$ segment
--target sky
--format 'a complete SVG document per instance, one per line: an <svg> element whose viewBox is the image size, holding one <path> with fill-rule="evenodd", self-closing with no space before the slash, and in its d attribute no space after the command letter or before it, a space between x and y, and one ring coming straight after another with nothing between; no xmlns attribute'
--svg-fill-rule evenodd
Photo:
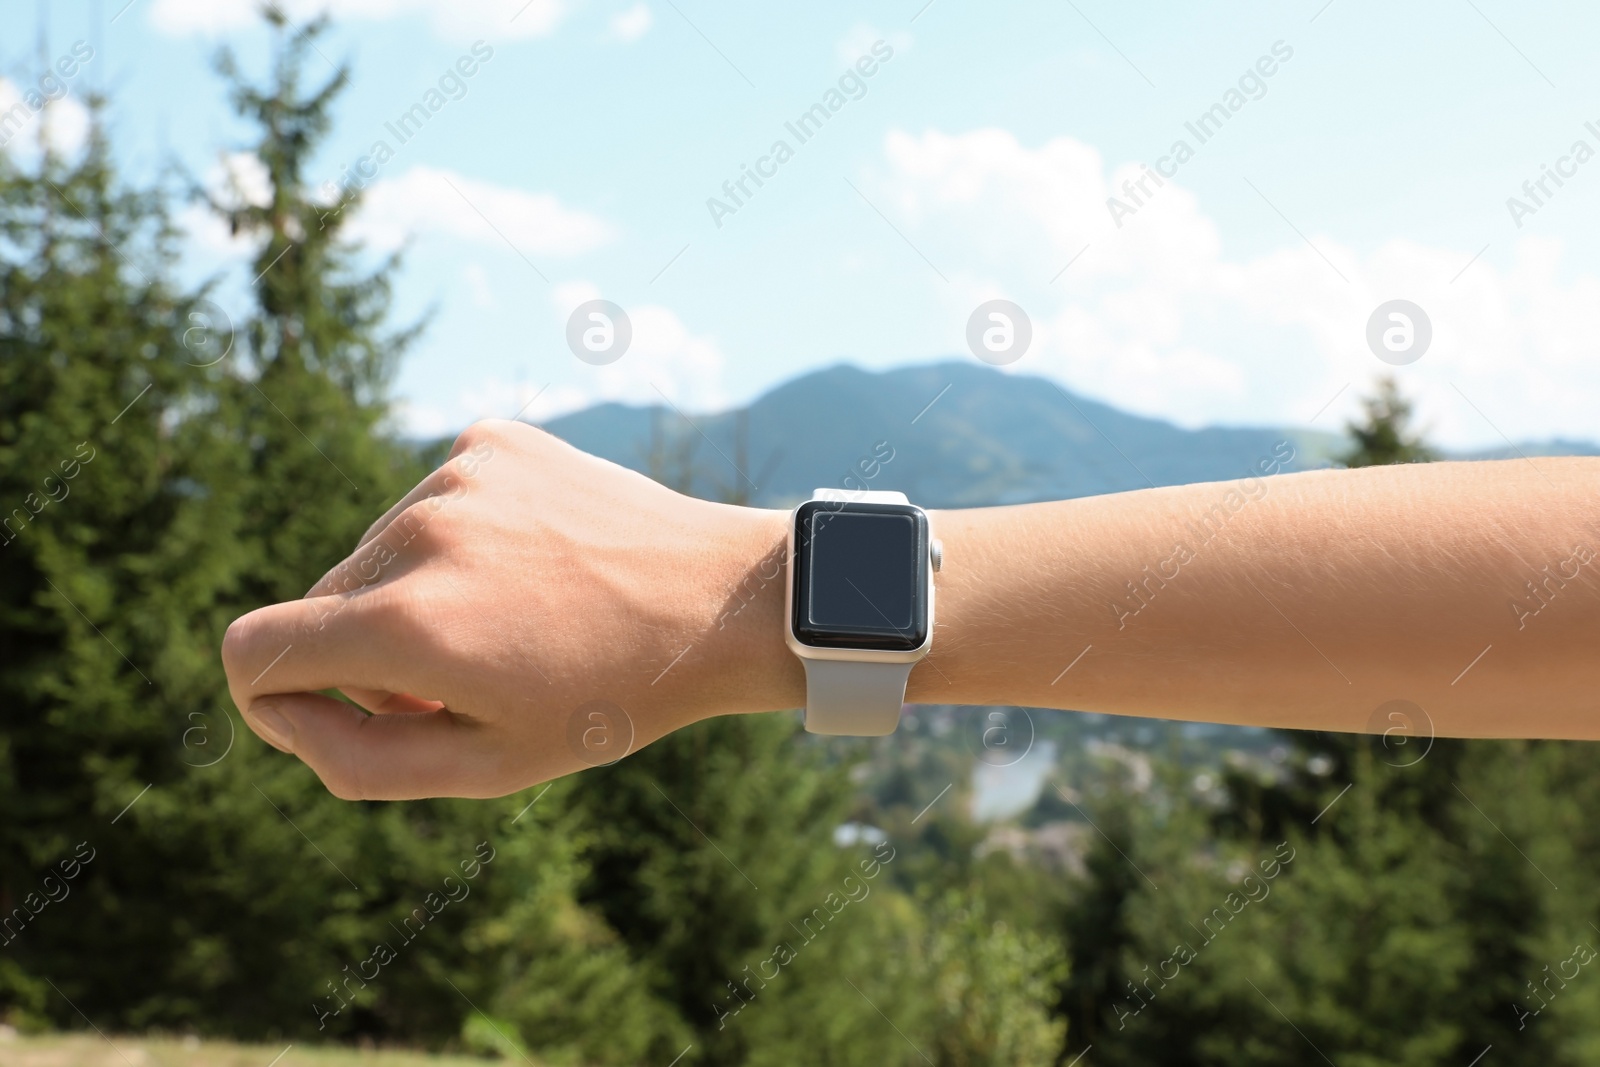
<svg viewBox="0 0 1600 1067"><path fill-rule="evenodd" d="M871 369L983 356L1009 373L1041 374L1084 396L1183 425L1284 425L1337 430L1381 372L1396 375L1433 441L1458 449L1561 437L1600 441L1600 66L1588 54L1600 28L1594 5L1476 0L1136 3L1082 0L984 5L952 0L763 6L671 0L278 0L292 17L329 9L335 20L307 71L319 80L346 59L355 71L312 179L321 186L362 164L371 176L349 232L377 252L405 246L395 322L433 317L394 383L402 423L413 434L447 434L482 416L546 418L602 400L673 404L688 413L738 406L793 376L846 360ZM175 164L246 197L257 175L212 64L223 44L263 73L270 41L248 0L0 0L0 115L78 42L90 49L52 113L51 136L70 143L82 124L73 104L92 88L110 92L115 149L130 175L153 178ZM227 277L218 302L238 301L250 254L194 207L180 209L192 275ZM632 337L612 363L575 349L594 299L622 308ZM1010 346L999 356L982 348L990 300L1012 304ZM393 125L418 103L428 117L403 131Z"/></svg>

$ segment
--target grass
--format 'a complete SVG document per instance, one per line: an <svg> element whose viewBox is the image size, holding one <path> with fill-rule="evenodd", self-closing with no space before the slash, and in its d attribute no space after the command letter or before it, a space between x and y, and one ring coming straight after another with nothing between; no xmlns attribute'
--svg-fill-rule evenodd
<svg viewBox="0 0 1600 1067"><path fill-rule="evenodd" d="M0 1065L7 1067L476 1067L487 1067L500 1061L461 1055L444 1056L404 1050L369 1050L342 1046L292 1045L251 1045L176 1037L151 1038L116 1034L107 1038L92 1033L33 1036L0 1035Z"/></svg>

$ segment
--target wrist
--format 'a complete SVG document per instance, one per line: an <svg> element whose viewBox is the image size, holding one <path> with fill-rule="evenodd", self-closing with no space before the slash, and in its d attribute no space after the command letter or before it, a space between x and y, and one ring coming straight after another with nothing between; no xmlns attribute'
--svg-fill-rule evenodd
<svg viewBox="0 0 1600 1067"><path fill-rule="evenodd" d="M963 621L970 617L979 556L970 520L973 510L949 511L928 511L931 538L939 540L942 551L941 569L933 574L934 598L934 623L933 640L927 656L917 663L909 676L905 700L911 704L955 704L982 703L962 688L962 681L969 673L962 668L963 648L967 638Z"/></svg>
<svg viewBox="0 0 1600 1067"><path fill-rule="evenodd" d="M718 512L713 564L703 582L696 622L708 653L698 661L697 703L684 722L719 714L800 708L807 702L804 667L786 643L785 593L788 581L787 538L793 512L717 505ZM968 643L965 624L976 596L980 552L971 511L929 512L931 535L943 542L944 566L934 575L935 629L931 651L912 669L905 697L908 703L974 703L974 697L963 688L963 649Z"/></svg>
<svg viewBox="0 0 1600 1067"><path fill-rule="evenodd" d="M714 504L717 509L715 547L702 585L695 624L707 653L698 663L700 675L696 687L704 697L689 716L695 719L721 714L788 709L805 705L804 670L787 647L784 637L789 512Z"/></svg>

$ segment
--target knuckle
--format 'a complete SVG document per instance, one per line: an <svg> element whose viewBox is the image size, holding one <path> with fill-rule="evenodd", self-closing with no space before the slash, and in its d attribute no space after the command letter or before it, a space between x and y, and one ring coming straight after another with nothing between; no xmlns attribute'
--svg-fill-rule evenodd
<svg viewBox="0 0 1600 1067"><path fill-rule="evenodd" d="M363 584L358 575L358 557L363 554L359 551L328 570L306 593L306 598L335 595L349 592Z"/></svg>
<svg viewBox="0 0 1600 1067"><path fill-rule="evenodd" d="M340 800L355 801L369 799L365 794L358 775L345 767L337 764L325 767L314 768L320 779L331 794Z"/></svg>
<svg viewBox="0 0 1600 1067"><path fill-rule="evenodd" d="M355 727L356 737L349 738L349 742L323 749L319 754L321 758L311 766L330 793L339 799L352 801L374 799L367 788L362 771L363 755L362 732L370 720L363 719Z"/></svg>
<svg viewBox="0 0 1600 1067"><path fill-rule="evenodd" d="M444 547L448 515L446 508L447 498L434 496L413 503L399 514L380 537L371 542L372 558L380 569L388 564L398 554L408 549L420 550L425 553Z"/></svg>
<svg viewBox="0 0 1600 1067"><path fill-rule="evenodd" d="M527 450L556 439L546 431L519 420L487 419L470 424L457 438L448 457L453 460L467 453L481 460L487 460L499 448Z"/></svg>
<svg viewBox="0 0 1600 1067"><path fill-rule="evenodd" d="M486 445L491 447L508 441L513 427L519 425L508 420L486 419L473 423L459 434L452 448L449 458L453 459L462 454Z"/></svg>
<svg viewBox="0 0 1600 1067"><path fill-rule="evenodd" d="M358 544L364 545L380 535L386 526L384 516L381 516L372 522L362 535Z"/></svg>
<svg viewBox="0 0 1600 1067"><path fill-rule="evenodd" d="M411 663L426 661L437 650L439 635L429 616L427 604L428 596L420 592L420 584L410 579L376 592L371 611L367 613L365 623L375 638L386 647L400 650Z"/></svg>
<svg viewBox="0 0 1600 1067"><path fill-rule="evenodd" d="M245 615L233 621L228 627L223 638L220 652L225 671L230 677L242 672L251 648L255 645L254 636L257 628L250 615Z"/></svg>
<svg viewBox="0 0 1600 1067"><path fill-rule="evenodd" d="M470 425L460 432L454 442L448 458L452 459L469 450L485 438L487 423L480 421Z"/></svg>
<svg viewBox="0 0 1600 1067"><path fill-rule="evenodd" d="M428 496L419 502L427 505L435 511L443 509L467 495L470 490L470 484L483 470L482 461L472 452L447 461L433 476Z"/></svg>

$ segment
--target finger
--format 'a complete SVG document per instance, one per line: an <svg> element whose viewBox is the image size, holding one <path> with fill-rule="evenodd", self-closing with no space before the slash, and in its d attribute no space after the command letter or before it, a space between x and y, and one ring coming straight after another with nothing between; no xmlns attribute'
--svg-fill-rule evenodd
<svg viewBox="0 0 1600 1067"><path fill-rule="evenodd" d="M357 544L359 549L387 528L412 505L433 496L456 494L464 491L464 480L474 476L479 466L493 457L493 438L503 431L495 419L472 425L457 437L446 460L369 527Z"/></svg>
<svg viewBox="0 0 1600 1067"><path fill-rule="evenodd" d="M388 557L410 543L432 517L468 491L468 484L496 454L496 444L503 445L529 434L544 438L543 432L519 423L485 420L469 427L458 436L446 461L380 516L364 533L352 555L318 581L306 595L325 595L339 588L350 589L377 582L391 573ZM379 548L363 553L374 541L381 541Z"/></svg>
<svg viewBox="0 0 1600 1067"><path fill-rule="evenodd" d="M458 495L464 488L464 481L460 472L452 462L448 461L424 478L410 491L368 527L358 543L358 548L365 545L391 525L398 517L414 504L436 496Z"/></svg>
<svg viewBox="0 0 1600 1067"><path fill-rule="evenodd" d="M431 692L435 687L424 680L432 677L432 643L426 631L391 585L350 597L323 597L267 606L241 617L228 628L221 649L231 694L242 712L255 698L272 693L307 692L348 687L393 693Z"/></svg>
<svg viewBox="0 0 1600 1067"><path fill-rule="evenodd" d="M339 690L358 705L375 714L400 714L437 711L446 707L441 701L423 699L406 693L395 693L385 690L367 689L346 685Z"/></svg>
<svg viewBox="0 0 1600 1067"><path fill-rule="evenodd" d="M504 761L482 727L445 710L411 714L374 716L337 700L311 693L279 694L256 701L243 715L255 733L282 751L292 753L308 765L336 797L353 800L399 800L438 796L490 797L512 791L500 786L499 770Z"/></svg>

